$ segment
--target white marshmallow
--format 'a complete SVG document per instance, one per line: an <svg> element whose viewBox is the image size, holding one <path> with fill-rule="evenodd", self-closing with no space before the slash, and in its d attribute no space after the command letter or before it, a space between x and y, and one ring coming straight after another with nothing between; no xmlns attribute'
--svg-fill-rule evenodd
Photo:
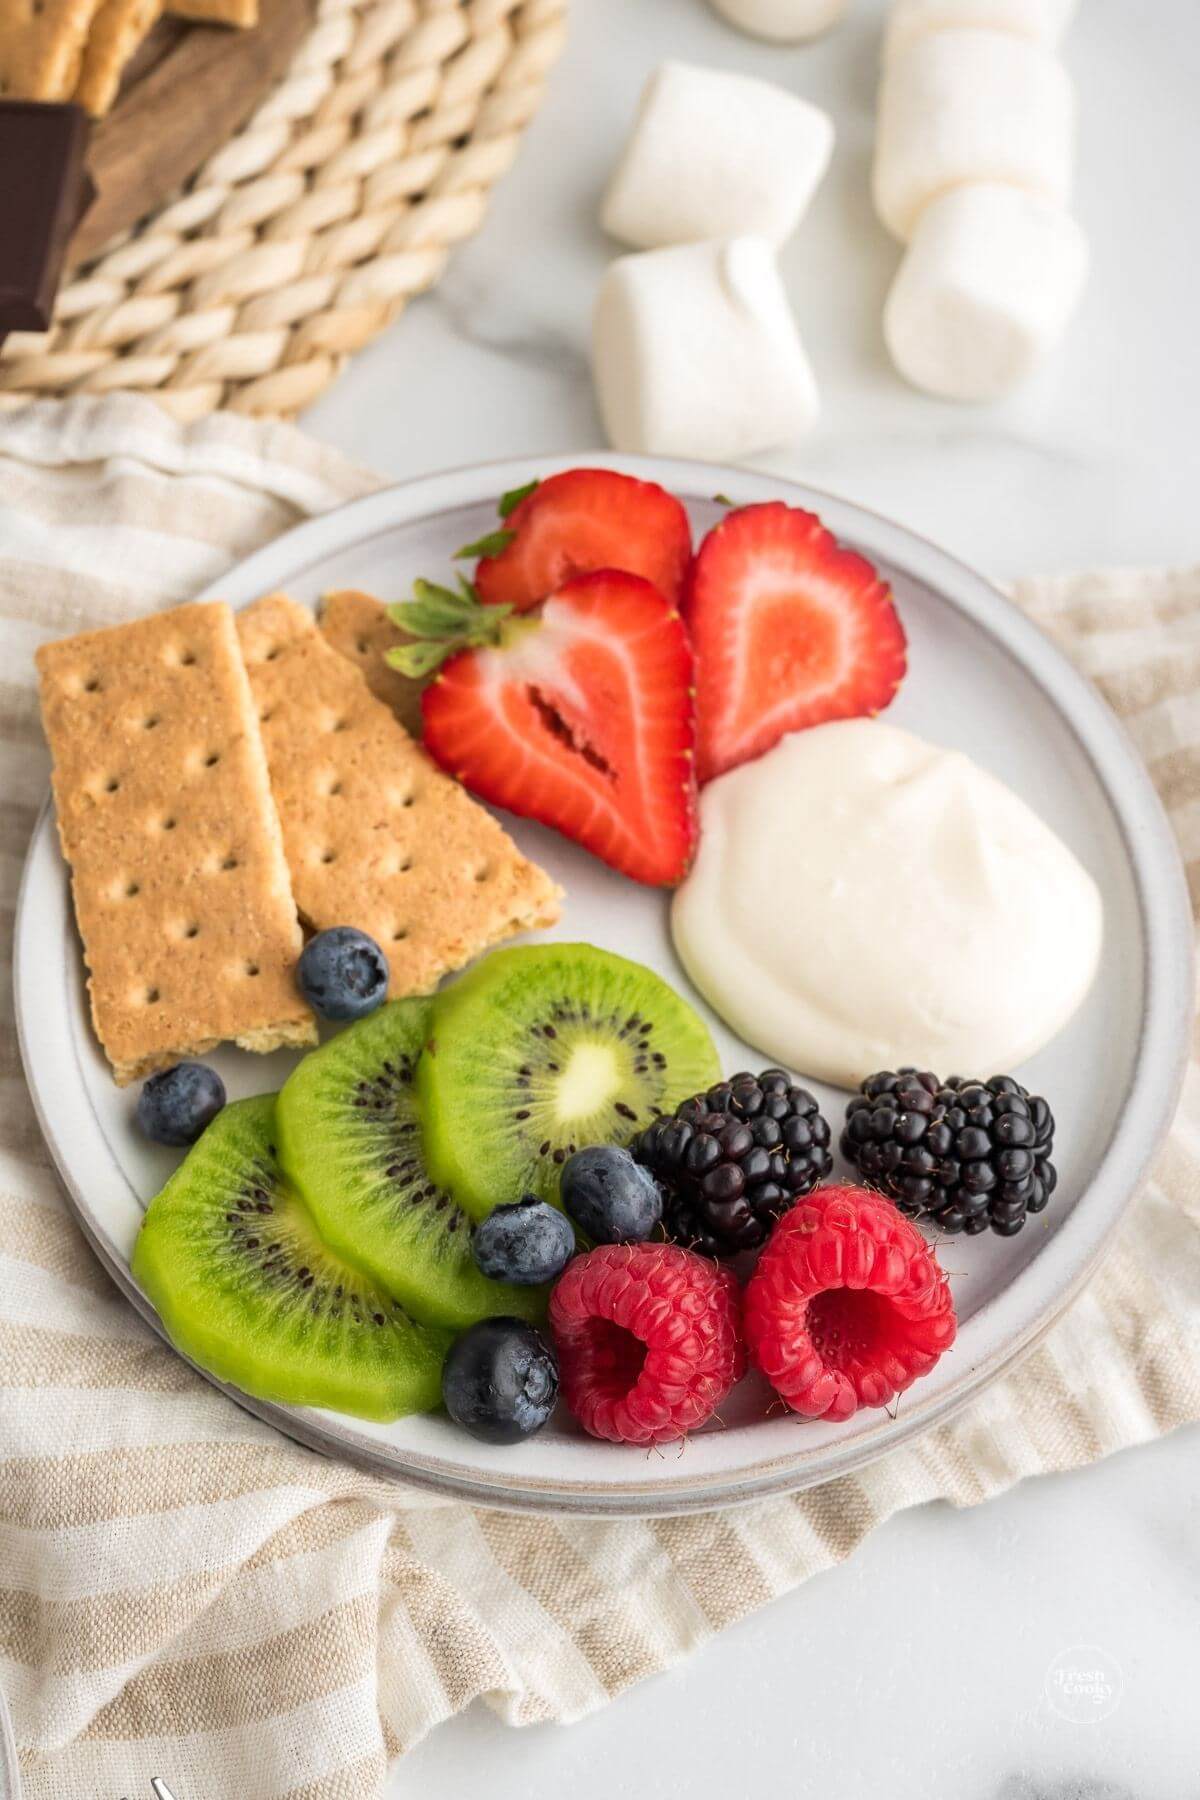
<svg viewBox="0 0 1200 1800"><path fill-rule="evenodd" d="M782 88L749 76L668 61L646 83L635 124L604 201L601 223L611 235L641 249L737 234L758 234L780 244L793 232L828 167L833 145L833 125L825 113Z"/></svg>
<svg viewBox="0 0 1200 1800"><path fill-rule="evenodd" d="M598 403L608 437L618 450L717 460L734 460L797 438L815 422L819 408L816 385L780 280L771 245L761 238L740 238L675 246L619 258L608 269L599 292L594 321L593 364Z"/></svg>
<svg viewBox="0 0 1200 1800"><path fill-rule="evenodd" d="M934 200L924 211L884 307L884 334L897 369L916 386L941 397L971 401L996 400L1020 383L1059 340L1082 293L1088 266L1087 242L1080 227L1067 213L1020 189L997 183L960 186Z"/></svg>
<svg viewBox="0 0 1200 1800"><path fill-rule="evenodd" d="M752 35L776 42L797 42L819 35L837 22L845 12L848 0L710 0L714 10L738 28Z"/></svg>
<svg viewBox="0 0 1200 1800"><path fill-rule="evenodd" d="M902 52L919 35L949 29L983 29L1007 32L1053 49L1059 44L1075 7L1076 0L893 0L884 38L884 60Z"/></svg>
<svg viewBox="0 0 1200 1800"><path fill-rule="evenodd" d="M873 178L874 202L881 221L899 238L908 240L925 205L943 191L965 182L1003 181L1022 187L1062 207L1069 203L1074 147L1074 93L1064 68L1049 52L1012 34L974 30L948 30L919 37L886 65L881 88Z"/></svg>

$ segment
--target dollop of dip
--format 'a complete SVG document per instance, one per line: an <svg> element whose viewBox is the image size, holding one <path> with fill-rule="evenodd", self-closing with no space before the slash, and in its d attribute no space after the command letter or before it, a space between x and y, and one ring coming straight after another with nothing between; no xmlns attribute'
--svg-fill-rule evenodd
<svg viewBox="0 0 1200 1800"><path fill-rule="evenodd" d="M849 1089L873 1072L905 1065L982 1078L1010 1071L1052 1038L1078 1008L1094 979L1102 937L1102 904L1096 884L1071 852L1018 796L959 752L939 748L888 724L866 719L827 724L786 737L766 755L711 782L701 793L699 855L673 903L672 930L678 955L696 987L737 1035L789 1068Z"/></svg>

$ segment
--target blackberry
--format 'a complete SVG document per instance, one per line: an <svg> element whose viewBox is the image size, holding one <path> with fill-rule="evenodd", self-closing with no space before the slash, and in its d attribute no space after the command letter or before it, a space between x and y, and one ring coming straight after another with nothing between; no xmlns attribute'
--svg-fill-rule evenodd
<svg viewBox="0 0 1200 1800"><path fill-rule="evenodd" d="M814 1098L780 1069L768 1069L758 1076L744 1071L679 1104L673 1117L659 1118L630 1144L631 1155L654 1175L663 1191L663 1227L669 1239L712 1256L727 1256L762 1245L776 1220L831 1171L830 1129Z"/></svg>
<svg viewBox="0 0 1200 1800"><path fill-rule="evenodd" d="M868 1184L887 1194L906 1215L929 1217L943 1232L976 1234L988 1228L1006 1238L1021 1230L1028 1214L1042 1211L1054 1190L1058 1176L1050 1159L1055 1124L1046 1100L1029 1093L1009 1076L998 1076L984 1082L952 1077L943 1084L932 1073L906 1068L870 1076L849 1104L840 1146L842 1153Z"/></svg>

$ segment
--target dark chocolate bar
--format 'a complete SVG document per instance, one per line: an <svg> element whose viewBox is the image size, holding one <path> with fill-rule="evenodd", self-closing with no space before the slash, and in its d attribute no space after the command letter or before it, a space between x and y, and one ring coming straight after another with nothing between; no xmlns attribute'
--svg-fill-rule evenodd
<svg viewBox="0 0 1200 1800"><path fill-rule="evenodd" d="M95 194L84 164L90 128L88 117L77 105L2 99L0 103L0 342L9 331L45 331L50 327L54 303L70 238Z"/></svg>

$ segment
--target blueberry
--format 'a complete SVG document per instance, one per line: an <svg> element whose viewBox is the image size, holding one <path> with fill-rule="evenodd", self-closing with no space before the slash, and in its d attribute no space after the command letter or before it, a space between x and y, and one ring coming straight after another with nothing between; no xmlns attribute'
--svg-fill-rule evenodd
<svg viewBox="0 0 1200 1800"><path fill-rule="evenodd" d="M521 1201L496 1208L474 1231L472 1245L475 1262L487 1278L524 1286L538 1285L556 1279L575 1252L575 1235L569 1220L555 1207L533 1195L526 1195Z"/></svg>
<svg viewBox="0 0 1200 1800"><path fill-rule="evenodd" d="M555 1406L559 1383L558 1359L545 1337L535 1327L511 1317L494 1317L471 1326L456 1339L447 1356L442 1375L443 1400L450 1417L473 1436L490 1443L512 1445L543 1428Z"/></svg>
<svg viewBox="0 0 1200 1800"><path fill-rule="evenodd" d="M662 1195L652 1175L624 1149L611 1146L599 1146L582 1149L569 1158L562 1172L561 1193L563 1208L595 1243L637 1242L648 1239L662 1218Z"/></svg>
<svg viewBox="0 0 1200 1800"><path fill-rule="evenodd" d="M389 978L388 964L380 947L371 937L354 927L340 926L317 933L306 946L297 964L297 983L302 994L316 1012L326 1019L341 1021L358 1019L376 1010L386 998Z"/></svg>
<svg viewBox="0 0 1200 1800"><path fill-rule="evenodd" d="M136 1115L139 1127L146 1137L157 1143L174 1147L191 1146L197 1139L226 1103L226 1089L215 1071L203 1064L185 1061L152 1076L145 1083L138 1098Z"/></svg>

